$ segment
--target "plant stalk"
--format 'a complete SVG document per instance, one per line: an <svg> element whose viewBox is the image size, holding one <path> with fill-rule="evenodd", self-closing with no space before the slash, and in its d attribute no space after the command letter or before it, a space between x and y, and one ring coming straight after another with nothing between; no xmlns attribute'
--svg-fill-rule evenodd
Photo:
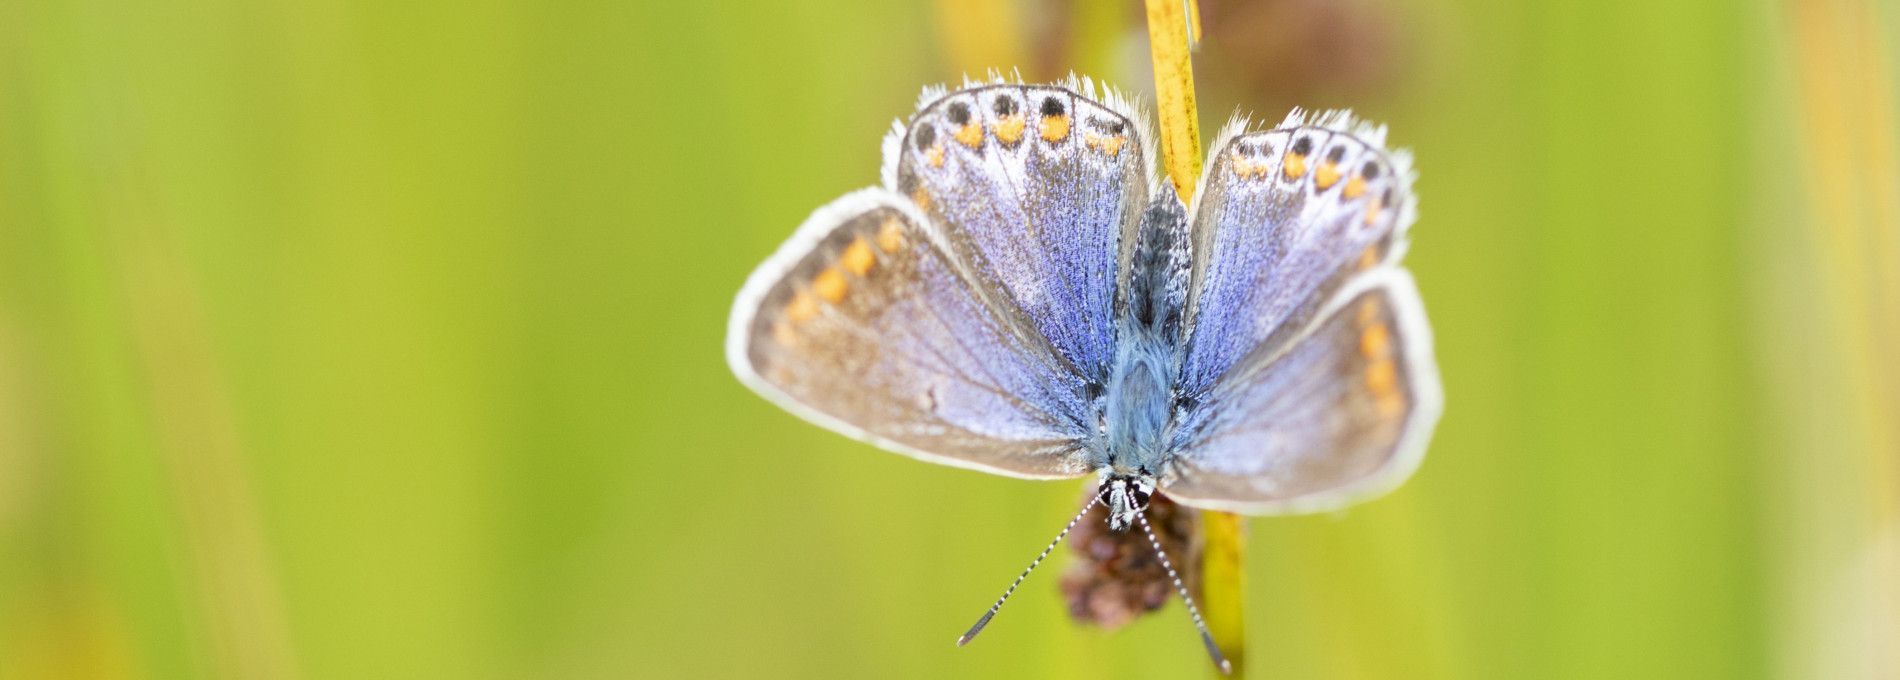
<svg viewBox="0 0 1900 680"><path fill-rule="evenodd" d="M1198 116L1193 83L1191 50L1200 28L1195 0L1146 0L1146 11L1154 73L1162 166L1180 198L1190 205L1202 170ZM1232 665L1231 677L1245 677L1244 589L1243 572L1245 521L1235 514L1217 511L1203 511L1202 603L1206 622L1217 646Z"/></svg>

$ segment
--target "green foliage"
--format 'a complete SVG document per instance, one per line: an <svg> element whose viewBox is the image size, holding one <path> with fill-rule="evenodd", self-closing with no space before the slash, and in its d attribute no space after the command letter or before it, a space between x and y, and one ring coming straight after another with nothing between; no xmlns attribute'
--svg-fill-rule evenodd
<svg viewBox="0 0 1900 680"><path fill-rule="evenodd" d="M27 0L0 8L0 556L0 677L1182 677L1207 663L1178 605L1112 636L1070 626L1049 572L1032 579L980 642L960 651L951 641L1072 511L1076 490L923 465L822 433L752 396L727 375L721 346L729 300L745 274L815 206L877 179L879 137L924 85L960 75L938 61L932 8L873 3L422 2L280 3ZM1766 528L1763 465L1777 420L1755 397L1766 355L1750 340L1759 291L1746 264L1761 172L1788 173L1746 112L1770 101L1767 13L1745 2L1621 0L1573 5L1463 0L1394 6L1398 75L1376 98L1309 102L1357 107L1418 155L1422 212L1411 257L1437 331L1448 407L1419 476L1392 496L1335 516L1254 520L1247 567L1250 667L1259 678L1750 678L1768 675L1770 585L1763 558L1788 546ZM1274 118L1270 96L1202 90L1203 126L1236 107ZM1141 90L1146 74L1106 73L1106 79Z"/></svg>

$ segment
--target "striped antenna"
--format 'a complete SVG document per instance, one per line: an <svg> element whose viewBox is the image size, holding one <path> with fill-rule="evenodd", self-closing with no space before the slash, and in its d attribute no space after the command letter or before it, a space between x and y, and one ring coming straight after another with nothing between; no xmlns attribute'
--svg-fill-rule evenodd
<svg viewBox="0 0 1900 680"><path fill-rule="evenodd" d="M1151 528L1144 512L1137 514L1138 521L1167 573L1184 602L1208 652L1213 661L1223 674L1231 674L1231 665L1225 658L1214 641L1192 597L1170 563L1166 554Z"/></svg>
<svg viewBox="0 0 1900 680"><path fill-rule="evenodd" d="M1091 499L1016 579L999 598L975 623L968 631L958 638L957 643L959 647L964 646L983 630L1004 603L1028 576L1053 550L1088 512L1100 501L1100 495L1091 495Z"/></svg>

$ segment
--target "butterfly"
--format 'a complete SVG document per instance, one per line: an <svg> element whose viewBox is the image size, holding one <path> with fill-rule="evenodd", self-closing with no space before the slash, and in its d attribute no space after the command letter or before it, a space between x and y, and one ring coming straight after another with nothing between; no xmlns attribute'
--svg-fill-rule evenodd
<svg viewBox="0 0 1900 680"><path fill-rule="evenodd" d="M1216 136L1190 206L1159 176L1148 122L1124 96L1080 77L1047 86L998 80L924 91L915 113L885 136L881 185L848 194L817 210L743 285L731 313L726 353L740 381L783 408L820 426L914 458L1014 477L1044 479L1095 476L1099 490L1083 511L1105 503L1112 531L1140 524L1154 540L1143 512L1157 491L1189 506L1259 515L1331 510L1391 490L1418 467L1443 405L1427 317L1412 278L1400 265L1415 214L1410 157L1384 147L1385 130L1337 112L1309 116L1295 109L1278 127L1253 132L1239 116ZM958 644L979 632L1029 573L1027 569ZM1188 593L1175 581L1211 654L1224 665Z"/></svg>

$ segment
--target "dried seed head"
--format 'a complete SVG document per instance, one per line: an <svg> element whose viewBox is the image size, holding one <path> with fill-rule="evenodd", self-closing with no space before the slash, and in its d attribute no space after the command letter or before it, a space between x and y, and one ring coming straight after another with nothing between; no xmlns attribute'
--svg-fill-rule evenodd
<svg viewBox="0 0 1900 680"><path fill-rule="evenodd" d="M1066 569L1060 584L1074 621L1112 629L1128 624L1140 616L1160 609L1172 596L1173 584L1145 535L1139 530L1116 532L1108 529L1106 508L1098 503L1079 523L1072 534L1070 548L1079 557ZM1201 550L1198 538L1199 516L1194 510L1175 503L1159 492L1152 497L1147 510L1149 521L1189 588L1199 597ZM1094 488L1089 488L1082 502L1094 499Z"/></svg>

